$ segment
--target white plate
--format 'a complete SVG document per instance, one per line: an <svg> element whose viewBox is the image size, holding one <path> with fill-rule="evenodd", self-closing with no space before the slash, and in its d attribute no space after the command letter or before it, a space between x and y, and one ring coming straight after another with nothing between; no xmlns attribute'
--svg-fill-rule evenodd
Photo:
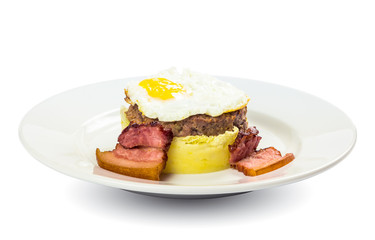
<svg viewBox="0 0 375 240"><path fill-rule="evenodd" d="M128 79L109 81L77 88L52 97L41 103L28 112L21 123L19 129L20 139L31 155L44 164L62 173L81 179L130 191L147 194L170 197L215 197L252 191L294 182L310 177L333 166L345 157L354 146L356 139L356 130L350 119L340 110L325 101L305 93L286 87L252 80L224 77L219 78L230 83L247 92L251 99L248 105L248 120L251 125L257 126L262 138L259 148L274 146L284 154L290 152L295 154L296 159L286 166L272 172L255 177L248 177L237 171L232 169L206 174L175 174L163 175L161 182L134 178L113 173L98 167L95 157L95 150L98 146L102 150L113 150L121 130L119 108L124 102L124 94L123 89ZM142 79L142 77L136 77L131 79Z"/></svg>

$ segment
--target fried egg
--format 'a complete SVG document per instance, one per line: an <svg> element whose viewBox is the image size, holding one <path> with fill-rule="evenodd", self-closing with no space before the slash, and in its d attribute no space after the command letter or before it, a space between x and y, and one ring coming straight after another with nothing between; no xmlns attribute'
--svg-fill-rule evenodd
<svg viewBox="0 0 375 240"><path fill-rule="evenodd" d="M180 72L175 68L171 68L155 75L140 81L131 81L126 85L125 92L127 100L130 104L137 104L139 109L145 116L167 122L174 121L179 121L194 115L201 114L206 114L210 116L215 117L227 112L235 111L246 106L250 98L242 91L229 84L209 75L198 73L185 69Z"/></svg>

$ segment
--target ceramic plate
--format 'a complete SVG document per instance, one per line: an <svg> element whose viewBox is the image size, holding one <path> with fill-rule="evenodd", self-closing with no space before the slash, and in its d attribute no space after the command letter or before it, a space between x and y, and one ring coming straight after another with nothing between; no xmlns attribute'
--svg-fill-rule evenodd
<svg viewBox="0 0 375 240"><path fill-rule="evenodd" d="M173 174L163 175L160 182L134 178L113 173L98 167L95 156L95 150L98 146L102 150L113 150L121 130L119 109L124 103L124 86L129 79L113 80L77 88L54 96L37 105L27 113L20 125L19 130L20 139L31 155L44 164L62 173L81 179L134 192L158 196L190 198L215 197L235 194L282 185L298 181L315 175L333 166L345 157L354 146L356 139L356 130L350 119L340 110L331 104L311 95L290 88L268 83L244 79L225 77L217 77L226 81L247 92L251 99L248 105L248 124L256 126L262 139L258 148L273 146L284 154L289 152L294 153L296 159L289 164L275 171L255 177L248 177L237 171L232 169L205 174ZM143 77L136 77L131 79L143 79Z"/></svg>

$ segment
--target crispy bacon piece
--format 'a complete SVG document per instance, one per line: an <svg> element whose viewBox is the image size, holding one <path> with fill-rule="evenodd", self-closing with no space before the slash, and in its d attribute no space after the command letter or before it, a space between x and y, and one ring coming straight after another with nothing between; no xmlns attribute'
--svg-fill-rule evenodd
<svg viewBox="0 0 375 240"><path fill-rule="evenodd" d="M157 148L168 150L169 147L173 138L173 133L169 130L165 130L160 124L156 123L151 123L149 124L131 124L122 131L118 138L118 142L125 148L130 148L142 146Z"/></svg>
<svg viewBox="0 0 375 240"><path fill-rule="evenodd" d="M102 152L98 149L96 149L96 156L98 164L101 168L124 175L153 180L160 180L160 175L165 166L167 158L167 152L173 138L173 133L169 130L165 130L160 124L154 123L149 124L132 124L123 130L118 139L119 142L113 151L106 151Z"/></svg>
<svg viewBox="0 0 375 240"><path fill-rule="evenodd" d="M132 159L132 160L125 157L122 151L127 151L118 144L119 146L115 150L111 151L106 151L102 152L98 149L96 149L96 156L98 164L101 168L114 172L128 176L146 179L153 180L160 180L160 175L165 166L166 153L165 152L161 158L159 155L161 153L155 153L148 157L148 159L145 159L144 156L138 155L141 157L147 161L136 160ZM122 148L120 151L118 148ZM126 149L129 150L134 150L132 149ZM143 151L139 151L139 153Z"/></svg>
<svg viewBox="0 0 375 240"><path fill-rule="evenodd" d="M228 146L230 154L230 158L229 161L231 164L240 161L240 160L249 156L255 151L261 139L261 137L257 135L260 132L255 128L257 127L251 127L247 129L245 130L247 131L240 131L237 136L235 142L231 145Z"/></svg>
<svg viewBox="0 0 375 240"><path fill-rule="evenodd" d="M239 171L243 172L246 176L255 176L270 172L284 166L289 163L295 158L292 153L288 153L283 156L281 154L278 150L273 147L267 147L269 148L262 149L258 151L253 153L249 156L238 162L231 164L231 166Z"/></svg>

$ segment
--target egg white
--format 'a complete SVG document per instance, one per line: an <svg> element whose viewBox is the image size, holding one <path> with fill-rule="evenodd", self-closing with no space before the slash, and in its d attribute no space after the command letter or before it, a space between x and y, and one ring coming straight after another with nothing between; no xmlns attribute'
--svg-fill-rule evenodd
<svg viewBox="0 0 375 240"><path fill-rule="evenodd" d="M132 81L127 84L126 89L127 98L131 101L132 104L137 104L140 111L149 118L158 118L159 121L179 121L191 116L199 114L206 114L215 117L227 112L235 111L246 106L249 99L247 95L242 91L229 84L209 75L198 73L185 69L179 73L176 68L171 68L154 75L149 78L165 78L173 82L182 84L185 91L173 94L174 98L163 100L149 96L147 92L143 87L139 86L139 81Z"/></svg>

